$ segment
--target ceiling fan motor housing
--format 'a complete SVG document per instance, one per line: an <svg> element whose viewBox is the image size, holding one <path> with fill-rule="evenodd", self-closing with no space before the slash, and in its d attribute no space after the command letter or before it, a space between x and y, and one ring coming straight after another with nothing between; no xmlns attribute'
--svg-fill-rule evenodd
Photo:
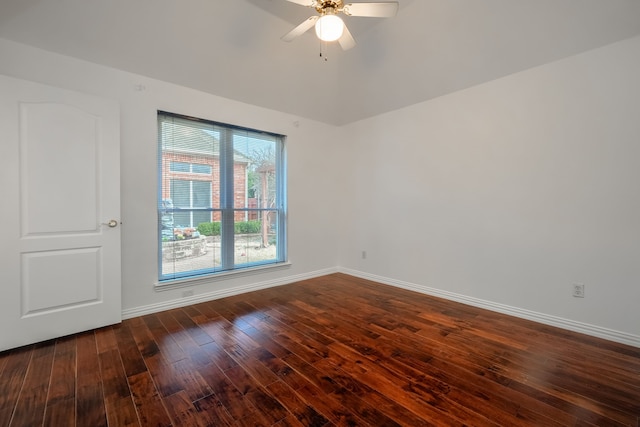
<svg viewBox="0 0 640 427"><path fill-rule="evenodd" d="M341 11L343 4L343 0L319 0L315 8L317 12L321 15L331 14L335 14Z"/></svg>

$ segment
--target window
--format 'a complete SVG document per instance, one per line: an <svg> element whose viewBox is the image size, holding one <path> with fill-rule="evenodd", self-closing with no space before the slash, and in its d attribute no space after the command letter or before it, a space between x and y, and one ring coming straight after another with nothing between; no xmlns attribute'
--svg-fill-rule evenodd
<svg viewBox="0 0 640 427"><path fill-rule="evenodd" d="M170 162L170 168L171 172L199 173L200 174L211 174L212 169L210 165L202 164L195 164L180 162Z"/></svg>
<svg viewBox="0 0 640 427"><path fill-rule="evenodd" d="M175 179L171 179L170 184L170 194L172 199L173 207L179 209L181 212L174 212L173 217L174 228L197 228L199 224L203 223L210 222L212 217L211 212L195 210L190 208L209 208L211 200L211 181L191 181Z"/></svg>
<svg viewBox="0 0 640 427"><path fill-rule="evenodd" d="M284 136L167 113L158 112L158 152L159 190L158 199L159 279L161 284L173 280L286 262L286 204L284 152Z"/></svg>

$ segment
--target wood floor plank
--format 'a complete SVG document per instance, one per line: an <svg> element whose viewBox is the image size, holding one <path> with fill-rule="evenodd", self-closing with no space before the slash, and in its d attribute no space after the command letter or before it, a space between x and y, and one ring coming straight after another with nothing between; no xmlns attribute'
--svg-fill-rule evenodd
<svg viewBox="0 0 640 427"><path fill-rule="evenodd" d="M204 401L211 396L214 396L216 400L222 404L228 414L234 419L239 419L245 416L250 406L246 400L244 395L218 367L213 365L207 369L199 368L202 376L214 392L210 395L198 401Z"/></svg>
<svg viewBox="0 0 640 427"><path fill-rule="evenodd" d="M126 397L116 398L105 402L107 412L108 426L114 426L131 427L142 426L137 416L133 402L130 396Z"/></svg>
<svg viewBox="0 0 640 427"><path fill-rule="evenodd" d="M165 327L157 315L152 314L143 317L143 319L160 351L161 351L163 358L170 362L181 360L187 356L182 349L177 343L172 335Z"/></svg>
<svg viewBox="0 0 640 427"><path fill-rule="evenodd" d="M279 422L274 425L276 427L305 427L312 426L315 424L304 424L298 420L291 414ZM325 426L331 425L330 424L330 423L325 424Z"/></svg>
<svg viewBox="0 0 640 427"><path fill-rule="evenodd" d="M139 350L138 345L133 336L131 329L132 322L125 320L115 332L119 350L126 376L130 377L147 371L147 369L142 355Z"/></svg>
<svg viewBox="0 0 640 427"><path fill-rule="evenodd" d="M183 361L186 357L196 364L203 363L208 363L208 358L200 348L199 344L193 340L192 336L188 332L175 318L176 309L172 311L158 313L157 317L168 332L173 340L181 350L185 357L176 358L175 362ZM213 341L209 338L208 343Z"/></svg>
<svg viewBox="0 0 640 427"><path fill-rule="evenodd" d="M37 345L34 349L19 395L12 419L12 424L17 425L38 425L43 423L46 406L46 400L50 384L52 366L54 361L55 345L54 341L46 345Z"/></svg>
<svg viewBox="0 0 640 427"><path fill-rule="evenodd" d="M198 414L198 421L200 425L207 426L219 426L221 427L234 425L234 418L231 416L222 403L215 395L210 395L193 403L194 406Z"/></svg>
<svg viewBox="0 0 640 427"><path fill-rule="evenodd" d="M181 391L184 391L184 386L180 378L178 378L173 369L171 364L164 359L160 353L144 359L149 371L149 372L160 395L164 398Z"/></svg>
<svg viewBox="0 0 640 427"><path fill-rule="evenodd" d="M0 383L0 425L9 425L11 421L21 390L25 380L27 370L31 361L34 350L34 346L29 346L3 352L0 356L5 362Z"/></svg>
<svg viewBox="0 0 640 427"><path fill-rule="evenodd" d="M140 353L143 359L154 356L160 352L160 349L151 332L144 321L142 317L136 317L138 318L129 319L129 328Z"/></svg>
<svg viewBox="0 0 640 427"><path fill-rule="evenodd" d="M76 342L77 378L76 403L76 423L77 427L105 427L107 422L104 398L102 378L95 334L92 332L78 334Z"/></svg>
<svg viewBox="0 0 640 427"><path fill-rule="evenodd" d="M116 341L112 343L110 338L111 334L106 334L108 346L100 345L97 347L102 350L99 355L103 385L105 409L109 425L128 426L134 426L139 425L139 421L136 412L131 395L131 391L128 383ZM113 340L117 336L113 333ZM97 339L99 344L101 339ZM112 344L116 345L114 349Z"/></svg>
<svg viewBox="0 0 640 427"><path fill-rule="evenodd" d="M199 412L185 391L181 391L165 398L165 401L168 413L172 421L172 425L177 426L193 426L212 425L199 416Z"/></svg>
<svg viewBox="0 0 640 427"><path fill-rule="evenodd" d="M198 365L194 364L188 359L184 359L177 362L173 363L171 369L174 373L174 378L177 378L183 389L191 399L193 401L200 399L209 395L213 392L211 388L200 374L197 368Z"/></svg>
<svg viewBox="0 0 640 427"><path fill-rule="evenodd" d="M46 410L45 414L44 425L49 426L69 426L74 427L76 424L76 414L75 407L76 397L77 361L76 336L71 336L56 340L55 351L49 388L46 401Z"/></svg>
<svg viewBox="0 0 640 427"><path fill-rule="evenodd" d="M207 333L200 328L196 322L186 313L185 309L178 309L171 312L173 316L180 325L187 333L195 343L199 346L212 342L213 340Z"/></svg>
<svg viewBox="0 0 640 427"><path fill-rule="evenodd" d="M268 391L279 400L281 401L283 406L303 425L311 427L321 427L329 423L329 420L319 413L310 405L305 402L301 397L296 394L294 390L284 383L280 381L276 381L267 387Z"/></svg>
<svg viewBox="0 0 640 427"><path fill-rule="evenodd" d="M76 382L77 374L76 369L77 365L76 354L76 337L72 336L57 340L55 347L55 351L47 400L47 406L52 405L61 400L75 399Z"/></svg>
<svg viewBox="0 0 640 427"><path fill-rule="evenodd" d="M70 426L81 427L164 426L280 427L381 426L640 426L640 349L384 285L343 274L334 274L134 318L115 325L0 353L0 426Z"/></svg>
<svg viewBox="0 0 640 427"><path fill-rule="evenodd" d="M224 370L232 368L239 364L227 353L225 349L221 347L217 342L211 342L200 347L207 355L212 362L221 369Z"/></svg>
<svg viewBox="0 0 640 427"><path fill-rule="evenodd" d="M99 354L100 363L105 402L116 401L123 398L130 397L131 393L118 350L114 349L103 352Z"/></svg>
<svg viewBox="0 0 640 427"><path fill-rule="evenodd" d="M128 377L128 382L139 419L142 425L156 426L158 427L171 426L171 420L166 412L159 394L155 386L149 373L146 371Z"/></svg>
<svg viewBox="0 0 640 427"><path fill-rule="evenodd" d="M62 400L58 399L55 403L47 404L45 417L43 426L48 427L76 427L75 410L76 401L75 396L71 396Z"/></svg>

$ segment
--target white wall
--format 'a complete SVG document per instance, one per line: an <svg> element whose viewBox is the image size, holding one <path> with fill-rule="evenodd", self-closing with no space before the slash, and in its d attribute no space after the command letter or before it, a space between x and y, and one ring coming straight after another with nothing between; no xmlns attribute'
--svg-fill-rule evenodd
<svg viewBox="0 0 640 427"><path fill-rule="evenodd" d="M337 128L286 114L241 103L155 80L40 50L0 39L0 73L117 100L121 108L121 142L122 234L122 275L123 309L131 315L150 305L157 308L181 298L183 289L159 292L152 287L157 280L157 163L156 114L159 109L287 135L289 199L289 248L291 267L231 278L220 278L189 288L194 290L194 296L245 289L255 284L276 284L335 270L338 260L335 246L338 235L330 209L336 199L343 169L336 164L340 159L327 160L330 153L338 148ZM137 90L140 84L145 90Z"/></svg>
<svg viewBox="0 0 640 427"><path fill-rule="evenodd" d="M497 304L512 311L531 312L570 320L576 326L595 325L600 332L623 332L625 341L640 345L640 100L640 38L634 38L348 126L343 130L358 162L350 184L352 203L343 222L353 225L353 233L343 242L342 265L351 272L426 291L467 297L471 302ZM582 283L587 287L584 300L571 297L573 283ZM367 259L362 259L361 250L367 250Z"/></svg>
<svg viewBox="0 0 640 427"><path fill-rule="evenodd" d="M337 269L408 287L514 313L560 324L567 319L565 326L640 346L640 190L640 101L640 38L635 38L341 128L334 127L24 46L0 39L0 73L116 99L121 105L122 155L123 307L130 316L147 307L158 309L180 300L182 289L160 292L152 290L157 274L156 245L156 157L155 112L159 109L276 132L288 135L289 177L289 248L293 264L290 268L229 279L219 279L193 287L196 296L239 290L255 284L280 283ZM571 296L572 283L586 284L586 299L576 299Z"/></svg>

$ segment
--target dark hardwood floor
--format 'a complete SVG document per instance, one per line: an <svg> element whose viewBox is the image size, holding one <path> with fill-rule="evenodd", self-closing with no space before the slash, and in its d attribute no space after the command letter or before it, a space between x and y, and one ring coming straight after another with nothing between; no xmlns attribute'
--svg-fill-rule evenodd
<svg viewBox="0 0 640 427"><path fill-rule="evenodd" d="M640 413L640 349L618 344L339 274L127 320L122 324L0 353L0 426L355 426L492 426L638 426Z"/></svg>

